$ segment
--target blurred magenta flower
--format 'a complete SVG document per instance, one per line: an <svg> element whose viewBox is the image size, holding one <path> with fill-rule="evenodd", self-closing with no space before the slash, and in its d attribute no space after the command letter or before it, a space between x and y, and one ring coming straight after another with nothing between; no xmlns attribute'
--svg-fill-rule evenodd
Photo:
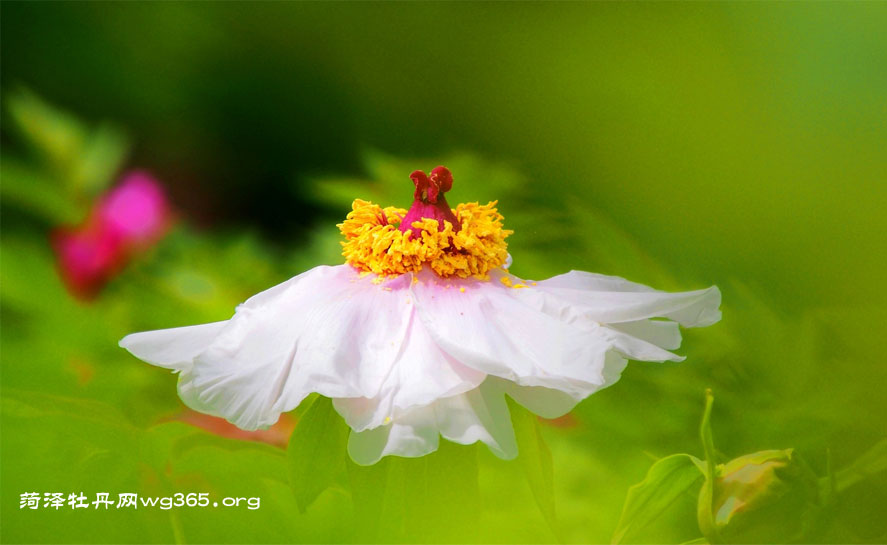
<svg viewBox="0 0 887 545"><path fill-rule="evenodd" d="M518 454L505 394L543 418L560 418L590 394L616 383L629 358L644 361L679 361L684 359L670 351L681 345L679 326L704 327L720 320L720 293L716 287L684 293L666 293L619 278L576 271L533 283L511 274L502 215L491 204L463 203L452 210L443 195L453 186L450 170L438 166L428 175L416 170L411 177L416 188L411 210L383 207L357 199L342 225L344 265L319 266L255 296L239 306L230 320L193 326L130 334L119 344L143 360L179 373L179 395L192 410L224 418L246 431L269 427L314 391L333 400L333 406L351 428L347 451L356 463L369 466L387 455L418 457L437 450L440 437L463 445L483 441L496 455L508 460Z"/></svg>
<svg viewBox="0 0 887 545"><path fill-rule="evenodd" d="M161 238L171 222L171 212L167 198L161 186L148 172L134 171L123 177L122 181L98 200L85 221L80 226L59 228L51 234L52 245L56 254L61 277L72 294L81 299L90 299L96 296L105 284L123 268L133 255L144 250Z"/></svg>
<svg viewBox="0 0 887 545"><path fill-rule="evenodd" d="M105 229L102 224L90 220L85 225L75 228L61 228L52 233L52 242L56 255L61 276L71 293L80 299L89 299L97 295L106 282L118 271L122 264L119 240L112 231Z"/></svg>
<svg viewBox="0 0 887 545"><path fill-rule="evenodd" d="M126 175L121 183L100 200L97 213L103 225L117 235L128 245L150 244L158 239L164 233L169 221L170 213L167 198L160 184L148 173L143 171L135 171Z"/></svg>

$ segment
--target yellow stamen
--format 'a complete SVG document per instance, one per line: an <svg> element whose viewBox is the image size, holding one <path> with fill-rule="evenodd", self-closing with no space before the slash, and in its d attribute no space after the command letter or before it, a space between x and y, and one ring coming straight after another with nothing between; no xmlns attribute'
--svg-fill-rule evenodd
<svg viewBox="0 0 887 545"><path fill-rule="evenodd" d="M392 207L383 208L370 202L358 199L353 202L352 210L338 227L346 239L342 244L345 261L365 273L375 273L381 277L394 276L410 272L418 272L426 265L441 277L451 277L488 279L488 272L506 263L507 254L505 238L513 232L503 229L502 216L496 211L496 201L483 205L473 203L459 204L453 212L461 224L461 229L455 233L450 222L444 222L444 230L438 230L438 221L427 218L414 222L411 230L401 232L397 229L407 211ZM411 239L411 231L419 235Z"/></svg>

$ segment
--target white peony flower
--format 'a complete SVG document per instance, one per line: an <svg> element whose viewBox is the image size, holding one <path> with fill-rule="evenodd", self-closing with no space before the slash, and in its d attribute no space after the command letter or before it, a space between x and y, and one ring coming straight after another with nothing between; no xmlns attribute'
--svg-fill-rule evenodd
<svg viewBox="0 0 887 545"><path fill-rule="evenodd" d="M224 418L247 431L269 426L313 392L329 397L352 430L347 448L354 462L371 465L386 455L417 457L436 451L440 436L460 444L482 441L497 455L508 460L518 454L505 395L542 417L554 418L569 412L580 400L616 382L629 359L648 361L683 360L672 352L681 342L679 327L707 326L720 320L718 288L670 294L615 277L575 271L535 283L510 275L502 219L492 204L469 203L451 210L443 195L453 184L449 170L439 166L426 176L418 170L411 176L416 186L415 201L409 212L357 200L341 228L347 265L317 267L250 298L227 321L127 335L119 344L144 361L179 373L178 395L192 409Z"/></svg>

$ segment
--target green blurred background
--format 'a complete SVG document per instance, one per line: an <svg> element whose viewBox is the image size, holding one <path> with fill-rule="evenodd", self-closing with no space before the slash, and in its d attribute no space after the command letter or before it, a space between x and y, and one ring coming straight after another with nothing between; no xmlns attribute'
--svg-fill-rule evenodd
<svg viewBox="0 0 887 545"><path fill-rule="evenodd" d="M887 253L887 16L886 3L436 3L430 4L210 3L2 3L2 391L2 540L6 542L335 542L339 541L610 542L630 486L642 479L653 460L678 451L703 456L697 437L705 387L714 389L714 441L725 460L767 448L795 448L818 475L850 465L883 437L887 428L884 360ZM477 455L478 487L470 502L456 493L416 492L422 526L405 514L382 516L393 525L368 529L347 474L301 514L290 490L284 431L269 444L230 438L218 424L191 425L175 395L175 377L137 361L115 345L127 332L225 319L245 297L320 263L341 263L336 227L355 196L406 208L412 195L408 173L441 164L455 172L451 202L500 199L517 275L537 279L575 269L609 273L674 291L718 284L724 295L722 323L685 334L684 364L631 364L619 384L584 401L568 418L540 425L553 459L555 524L540 510L519 462L499 462L483 448L464 447L449 456ZM91 201L124 169L148 168L165 186L178 213L178 225L149 251L139 255L90 303L74 300L58 279L47 234L58 225L81 222ZM208 492L262 497L262 509L135 511L19 510L21 492ZM887 481L882 471L861 479L840 494L805 540L827 542L884 542ZM73 129L59 115L95 139L95 186L72 186L70 167L86 160L74 145L67 162L54 161L45 135ZM700 537L689 495L633 539L679 543ZM43 117L23 97L40 96L51 113ZM447 511L467 501L473 513Z"/></svg>

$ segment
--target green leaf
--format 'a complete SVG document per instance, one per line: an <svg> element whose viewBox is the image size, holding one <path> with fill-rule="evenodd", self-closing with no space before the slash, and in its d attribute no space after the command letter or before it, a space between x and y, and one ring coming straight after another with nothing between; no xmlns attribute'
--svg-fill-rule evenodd
<svg viewBox="0 0 887 545"><path fill-rule="evenodd" d="M336 477L344 467L348 431L341 418L334 409L330 398L318 397L300 420L291 437L287 451L290 481L300 511L304 512L320 493L334 483Z"/></svg>
<svg viewBox="0 0 887 545"><path fill-rule="evenodd" d="M7 108L26 142L46 160L60 178L64 179L69 193L78 196L98 194L108 186L127 155L129 146L128 140L121 130L107 123L91 128L69 113L55 107L26 89L18 89L6 99Z"/></svg>
<svg viewBox="0 0 887 545"><path fill-rule="evenodd" d="M75 185L82 188L89 194L96 195L108 187L128 155L129 143L127 138L121 130L110 124L102 123L91 131L72 173Z"/></svg>
<svg viewBox="0 0 887 545"><path fill-rule="evenodd" d="M386 501L391 499L387 491L389 467L393 457L385 457L374 465L366 466L359 466L350 459L346 459L347 474L355 519L355 528L360 528L360 538L365 541L383 541L378 538L383 521L390 524L391 520L383 518L383 513Z"/></svg>
<svg viewBox="0 0 887 545"><path fill-rule="evenodd" d="M475 540L481 503L479 497L477 445L460 445L441 439L437 452L416 458L388 456L372 466L359 466L351 461L347 463L357 533L353 538L360 542L429 542L460 543Z"/></svg>
<svg viewBox="0 0 887 545"><path fill-rule="evenodd" d="M167 469L177 443L182 439L197 433L206 433L201 430L183 422L171 421L155 425L146 429L141 438L141 456L156 472L161 473Z"/></svg>
<svg viewBox="0 0 887 545"><path fill-rule="evenodd" d="M542 436L538 418L532 413L509 398L507 398L514 428L519 454L518 459L524 471L537 504L552 532L560 539L555 507L553 469L551 453Z"/></svg>
<svg viewBox="0 0 887 545"><path fill-rule="evenodd" d="M0 479L3 483L3 490L16 495L24 491L57 492L82 492L93 499L96 492L110 492L112 500L120 492L142 492L146 490L143 469L138 450L140 430L134 426L113 406L92 400L46 394L41 392L4 388L0 392L0 417L3 434L3 462L0 466ZM22 543L53 542L121 542L132 541L127 536L137 535L146 543L172 541L165 513L148 513L142 510L129 512L117 511L114 517L95 509L42 510L25 513L16 508L3 511L2 541Z"/></svg>
<svg viewBox="0 0 887 545"><path fill-rule="evenodd" d="M661 459L652 465L644 480L629 489L620 519L612 539L612 544L620 543L634 535L659 517L683 494L699 486L703 474L699 467L700 461L689 454L675 454Z"/></svg>
<svg viewBox="0 0 887 545"><path fill-rule="evenodd" d="M0 176L3 182L0 186L0 194L6 204L14 205L32 215L36 216L52 225L77 223L86 215L86 208L67 195L63 187L52 179L37 172L11 157L3 156L0 166Z"/></svg>
<svg viewBox="0 0 887 545"><path fill-rule="evenodd" d="M403 494L401 503L407 541L421 541L465 542L471 534L469 529L477 526L477 516L480 508L478 484L477 445L464 446L441 439L437 451L429 455L413 459L395 458L389 471L388 491L392 491L395 486L401 487Z"/></svg>
<svg viewBox="0 0 887 545"><path fill-rule="evenodd" d="M6 96L6 106L21 133L29 145L38 151L51 162L57 164L70 164L83 148L83 142L86 138L87 130L77 118L48 104L34 93L24 88L19 88Z"/></svg>

